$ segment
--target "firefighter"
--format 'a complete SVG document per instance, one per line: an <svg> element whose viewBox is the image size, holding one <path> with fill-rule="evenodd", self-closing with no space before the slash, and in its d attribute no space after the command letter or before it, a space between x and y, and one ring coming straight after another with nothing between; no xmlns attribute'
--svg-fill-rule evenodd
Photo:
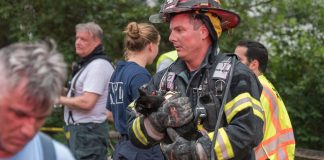
<svg viewBox="0 0 324 160"><path fill-rule="evenodd" d="M272 84L264 75L267 67L268 59L268 52L265 46L259 42L248 40L239 41L235 50L235 54L240 58L241 62L249 67L257 76L263 87L263 89L260 100L265 113L265 122L264 124L265 128L264 137L262 141L256 148L256 159L261 160L268 159L273 160L282 159L286 159L293 160L295 151L295 143L293 130L288 113L284 104L279 94L276 90Z"/></svg>
<svg viewBox="0 0 324 160"><path fill-rule="evenodd" d="M159 14L150 17L150 22L165 22L170 24L170 34L169 39L174 45L179 57L175 62L166 69L154 75L152 79L146 87L147 94L156 95L163 95L172 92L173 96L163 102L155 112L131 118L128 129L130 139L134 145L144 148L160 144L165 156L169 159L255 159L253 148L260 143L263 137L263 111L259 101L262 87L257 78L244 64L240 63L234 54L226 55L217 52L218 39L223 31L236 27L240 20L239 16L233 12L221 9L218 1L210 0L166 0L162 6ZM135 102L135 106L147 106L152 107L154 96L141 97Z"/></svg>

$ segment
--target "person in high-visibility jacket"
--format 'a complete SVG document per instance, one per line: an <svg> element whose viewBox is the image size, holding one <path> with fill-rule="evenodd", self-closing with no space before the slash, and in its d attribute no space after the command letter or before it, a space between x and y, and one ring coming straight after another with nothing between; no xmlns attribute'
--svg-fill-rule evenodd
<svg viewBox="0 0 324 160"><path fill-rule="evenodd" d="M161 54L159 57L156 64L156 72L162 71L164 69L168 67L174 62L176 61L178 57L177 52L178 51L174 50L169 52Z"/></svg>
<svg viewBox="0 0 324 160"><path fill-rule="evenodd" d="M249 40L243 40L238 43L234 53L238 56L242 63L246 64L257 76L263 87L263 89L260 100L265 114L264 133L264 137L262 141L255 149L256 159L261 160L267 159L274 160L278 160L287 159L291 160L294 159L295 149L295 142L293 130L289 116L285 106L280 96L272 84L264 75L267 66L268 58L268 52L264 45L258 42Z"/></svg>

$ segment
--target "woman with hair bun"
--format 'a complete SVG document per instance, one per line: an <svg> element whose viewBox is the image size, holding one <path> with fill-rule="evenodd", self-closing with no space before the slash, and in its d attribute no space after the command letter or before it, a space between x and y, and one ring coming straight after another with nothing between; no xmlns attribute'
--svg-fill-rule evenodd
<svg viewBox="0 0 324 160"><path fill-rule="evenodd" d="M130 22L123 32L125 36L124 39L124 45L125 53L124 51L125 60L122 60L117 63L116 68L111 78L109 85L109 93L107 105L107 109L111 111L113 115L114 123L116 130L121 134L121 138L116 146L115 152L113 154L113 159L144 160L160 160L164 158L159 145L146 149L137 148L130 141L127 133L127 118L131 111L127 109L129 104L137 98L139 97L138 88L143 85L149 82L151 75L145 67L147 65L152 64L158 53L160 39L160 35L156 28L152 24L142 23Z"/></svg>

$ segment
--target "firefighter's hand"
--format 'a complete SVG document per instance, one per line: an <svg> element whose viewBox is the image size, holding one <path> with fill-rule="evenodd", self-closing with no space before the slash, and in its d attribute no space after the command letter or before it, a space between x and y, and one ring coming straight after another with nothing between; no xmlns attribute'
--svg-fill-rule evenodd
<svg viewBox="0 0 324 160"><path fill-rule="evenodd" d="M211 155L212 143L207 134L203 136L198 139L196 143L196 154L199 160L207 160L211 159Z"/></svg>
<svg viewBox="0 0 324 160"><path fill-rule="evenodd" d="M167 159L178 160L195 160L197 159L196 152L196 142L194 141L189 141L178 135L178 133L172 128L167 128L167 131L168 135L173 142L174 143L168 144L162 144L161 147L162 150Z"/></svg>
<svg viewBox="0 0 324 160"><path fill-rule="evenodd" d="M165 129L169 127L173 128L174 127L179 127L192 121L193 117L193 113L192 111L190 102L188 97L178 97L181 95L177 95L168 99L163 103L162 107L159 108L157 112L154 112L147 117L154 128L156 130L159 132L165 132Z"/></svg>

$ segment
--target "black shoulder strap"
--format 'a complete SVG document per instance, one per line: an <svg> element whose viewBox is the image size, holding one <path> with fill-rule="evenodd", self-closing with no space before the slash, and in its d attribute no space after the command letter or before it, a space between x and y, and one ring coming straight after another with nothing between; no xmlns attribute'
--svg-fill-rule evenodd
<svg viewBox="0 0 324 160"><path fill-rule="evenodd" d="M216 141L218 130L220 127L220 123L224 113L224 109L228 96L230 87L232 80L234 69L236 67L234 67L236 63L236 59L235 54L233 58L233 54L229 54L229 56L232 56L232 61L231 61L232 66L231 66L229 75L227 77L227 81L224 94L223 93L223 98L221 103L220 112L218 113L218 117L217 119L215 128L212 141L212 145L210 153L211 153L211 160L215 160L214 148Z"/></svg>
<svg viewBox="0 0 324 160"><path fill-rule="evenodd" d="M92 62L93 60L98 59L103 59L109 62L110 64L111 62L111 60L105 55L97 55L93 57L83 66L85 66Z"/></svg>
<svg viewBox="0 0 324 160"><path fill-rule="evenodd" d="M49 160L56 160L57 158L56 159L56 154L54 146L53 141L49 136L41 132L39 133L43 151L43 155L44 159Z"/></svg>
<svg viewBox="0 0 324 160"><path fill-rule="evenodd" d="M115 67L110 58L105 55L98 55L93 57L87 62L88 63L84 65L84 67L90 63L94 60L99 59L103 59L109 62L114 69Z"/></svg>

